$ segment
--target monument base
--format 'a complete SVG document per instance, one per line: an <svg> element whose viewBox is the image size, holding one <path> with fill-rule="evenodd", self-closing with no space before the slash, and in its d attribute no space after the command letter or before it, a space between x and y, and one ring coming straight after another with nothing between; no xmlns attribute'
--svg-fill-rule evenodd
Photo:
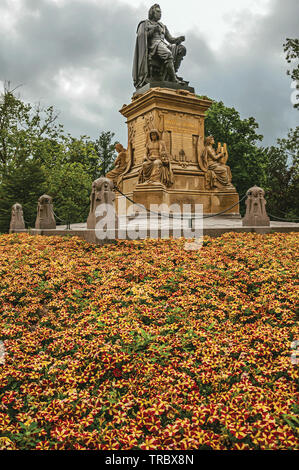
<svg viewBox="0 0 299 470"><path fill-rule="evenodd" d="M28 230L24 228L20 228L14 227L13 229L9 229L9 233L11 234L12 233L27 233L28 231Z"/></svg>
<svg viewBox="0 0 299 470"><path fill-rule="evenodd" d="M206 168L202 162L202 155L205 147L204 126L205 113L212 104L211 100L199 98L186 87L185 91L179 84L164 81L165 89L161 86L154 88L160 82L151 82L138 91L145 91L134 96L131 103L123 106L120 112L127 119L128 131L127 167L118 183L120 191L136 203L143 205L148 211L151 204L165 204L169 205L178 204L182 213L184 205L191 204L193 213L197 204L202 204L203 214L222 214L239 217L239 196L235 188L230 185L217 186L211 188L211 179ZM169 160L169 166L172 176L172 184L167 187L163 183L154 184L150 183L150 177L147 183L139 184L140 176L147 153L149 134L151 130L155 130L164 144ZM132 201L126 200L126 208L132 205ZM169 84L173 87L166 88Z"/></svg>
<svg viewBox="0 0 299 470"><path fill-rule="evenodd" d="M139 183L136 187L133 192L133 199L136 204L140 204L144 206L147 210L151 210L150 209L151 204L159 204L157 205L165 204L169 204L169 200L168 193L164 185L160 183L153 184Z"/></svg>
<svg viewBox="0 0 299 470"><path fill-rule="evenodd" d="M194 88L186 84L176 83L178 82L160 81L151 81L142 87L136 90L133 96L136 96L141 95L153 88L166 88L174 90L185 90L191 93L195 93L195 92Z"/></svg>
<svg viewBox="0 0 299 470"><path fill-rule="evenodd" d="M144 206L146 210L150 210L151 205L158 205L167 204L168 206L177 205L182 213L185 206L190 205L190 209L192 213L196 211L195 205L202 204L202 214L215 215L220 214L229 217L233 217L240 218L239 209L239 197L237 192L227 191L194 191L186 190L166 189L163 185L141 184L137 184L129 198L137 204ZM133 203L127 199L126 204L127 209ZM116 197L116 206L118 206L118 197Z"/></svg>

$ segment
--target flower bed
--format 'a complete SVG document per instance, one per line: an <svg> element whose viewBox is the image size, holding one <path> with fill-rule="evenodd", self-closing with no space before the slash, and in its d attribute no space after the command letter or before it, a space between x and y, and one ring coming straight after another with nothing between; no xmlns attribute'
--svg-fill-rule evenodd
<svg viewBox="0 0 299 470"><path fill-rule="evenodd" d="M297 366L291 362L291 342L298 338L295 313L298 237L294 234L277 234L266 235L229 233L215 239L205 237L204 245L200 251L184 251L184 240L125 241L103 246L91 245L77 238L43 237L24 234L1 235L0 242L0 339L5 349L5 360L0 361L0 449L251 449L299 449L296 433L298 402L296 390Z"/></svg>

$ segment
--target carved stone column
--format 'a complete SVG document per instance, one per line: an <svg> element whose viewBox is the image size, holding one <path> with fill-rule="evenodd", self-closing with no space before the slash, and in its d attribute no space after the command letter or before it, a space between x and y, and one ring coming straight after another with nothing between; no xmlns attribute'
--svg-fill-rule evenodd
<svg viewBox="0 0 299 470"><path fill-rule="evenodd" d="M115 210L115 193L112 191L114 186L113 181L105 177L100 177L92 183L92 189L90 197L90 210L87 221L87 228L89 232L88 239L94 242L100 243L101 240L108 239L115 239L117 236L117 226L118 228L117 218Z"/></svg>
<svg viewBox="0 0 299 470"><path fill-rule="evenodd" d="M48 229L56 229L56 224L53 207L53 199L51 196L44 194L39 198L38 202L37 211L37 215L35 225L35 229L41 230Z"/></svg>
<svg viewBox="0 0 299 470"><path fill-rule="evenodd" d="M266 209L266 201L264 197L265 193L263 189L257 186L254 186L247 191L246 208L246 213L242 221L242 226L270 226L270 220L267 214Z"/></svg>
<svg viewBox="0 0 299 470"><path fill-rule="evenodd" d="M11 215L11 217L9 233L19 232L21 231L25 231L25 224L23 214L22 204L17 203L12 206Z"/></svg>

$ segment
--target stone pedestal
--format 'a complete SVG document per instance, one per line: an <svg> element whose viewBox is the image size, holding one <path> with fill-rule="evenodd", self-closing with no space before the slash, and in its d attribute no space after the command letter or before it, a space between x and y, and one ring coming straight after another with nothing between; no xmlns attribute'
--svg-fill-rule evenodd
<svg viewBox="0 0 299 470"><path fill-rule="evenodd" d="M166 81L162 82L151 80L150 82L135 91L134 96L141 95L148 91L152 88L166 88L176 90L185 90L194 93L194 88L187 85L183 85L175 82L168 82Z"/></svg>
<svg viewBox="0 0 299 470"><path fill-rule="evenodd" d="M159 205L164 204L169 204L168 192L165 187L161 184L157 183L158 184L137 184L133 192L133 199L136 204L141 204L148 210L150 210L150 204L157 204Z"/></svg>
<svg viewBox="0 0 299 470"><path fill-rule="evenodd" d="M265 193L263 189L257 186L254 186L247 191L246 208L246 213L242 221L242 225L246 227L251 226L270 226L270 220L267 214L266 209L266 202L264 197Z"/></svg>
<svg viewBox="0 0 299 470"><path fill-rule="evenodd" d="M90 242L96 242L106 238L111 239L117 238L117 218L115 212L115 195L113 191L113 181L105 177L100 177L92 183L92 189L90 197L90 209L87 221L87 228L88 236L87 240Z"/></svg>
<svg viewBox="0 0 299 470"><path fill-rule="evenodd" d="M148 208L150 204L179 204L181 208L183 204L203 204L203 210L207 215L221 212L236 204L236 206L228 210L227 215L239 215L238 194L234 188L208 189L206 174L201 168L199 163L204 147L204 125L205 113L211 105L211 101L207 99L201 99L189 90L160 88L151 88L141 95L134 95L130 104L123 106L120 112L127 119L128 133L128 156L127 167L119 182L119 189L127 196ZM151 129L157 129L161 138L165 143L173 174L173 184L169 187L138 183L138 177L145 156L147 135ZM132 204L127 200L127 205Z"/></svg>
<svg viewBox="0 0 299 470"><path fill-rule="evenodd" d="M21 232L26 231L25 226L25 224L23 214L23 210L21 204L17 203L12 206L11 215L11 219L10 224L9 233Z"/></svg>
<svg viewBox="0 0 299 470"><path fill-rule="evenodd" d="M51 196L44 194L38 199L37 215L35 223L35 229L39 230L50 229L56 229L56 223L53 208L53 200Z"/></svg>

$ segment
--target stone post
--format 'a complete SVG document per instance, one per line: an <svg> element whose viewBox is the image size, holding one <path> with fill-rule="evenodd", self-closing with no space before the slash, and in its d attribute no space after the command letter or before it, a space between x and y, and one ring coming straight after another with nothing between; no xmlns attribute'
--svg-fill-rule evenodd
<svg viewBox="0 0 299 470"><path fill-rule="evenodd" d="M52 197L45 194L39 198L38 202L37 211L37 215L35 225L35 229L42 230L52 229L55 230L56 228L56 223L54 214L53 205L52 201L53 201Z"/></svg>
<svg viewBox="0 0 299 470"><path fill-rule="evenodd" d="M266 201L264 197L265 193L263 189L257 186L254 186L247 191L246 207L246 213L242 221L242 226L250 226L254 227L259 226L270 226L270 220L267 214L266 209Z"/></svg>
<svg viewBox="0 0 299 470"><path fill-rule="evenodd" d="M90 210L87 221L87 228L90 232L89 237L90 241L100 243L104 240L109 240L117 238L117 231L118 223L115 208L115 194L113 190L114 185L111 179L104 177L100 177L92 183L92 189L90 197Z"/></svg>
<svg viewBox="0 0 299 470"><path fill-rule="evenodd" d="M12 206L9 233L19 232L21 231L25 231L25 224L23 214L22 204L17 203Z"/></svg>

